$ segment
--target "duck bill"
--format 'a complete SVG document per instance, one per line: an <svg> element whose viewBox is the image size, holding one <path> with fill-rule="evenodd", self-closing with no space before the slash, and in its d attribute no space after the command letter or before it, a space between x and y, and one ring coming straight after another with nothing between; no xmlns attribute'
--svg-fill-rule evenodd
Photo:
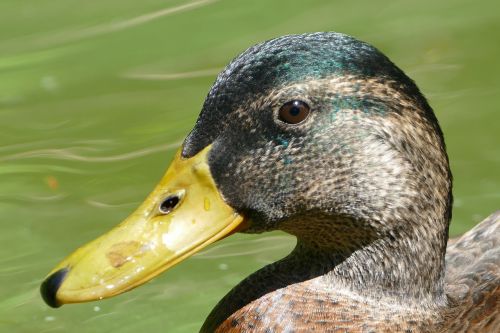
<svg viewBox="0 0 500 333"><path fill-rule="evenodd" d="M179 150L173 162L160 182L139 208L123 222L107 233L77 250L58 265L47 277L40 289L44 299L50 306L57 307L63 304L92 301L117 295L141 285L210 244L243 228L244 218L228 205L221 196L210 173L207 157L211 147L209 146L193 157L184 160Z"/></svg>

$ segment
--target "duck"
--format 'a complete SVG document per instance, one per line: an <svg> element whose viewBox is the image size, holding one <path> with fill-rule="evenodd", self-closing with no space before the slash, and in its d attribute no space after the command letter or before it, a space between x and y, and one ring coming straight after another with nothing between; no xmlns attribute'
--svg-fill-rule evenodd
<svg viewBox="0 0 500 333"><path fill-rule="evenodd" d="M258 233L279 230L297 237L296 246L288 256L257 271L238 284L223 297L207 317L199 332L499 332L500 260L499 210L458 239L449 240L448 231L452 213L452 178L442 130L431 107L415 83L380 51L373 46L342 33L320 32L283 36L252 46L234 59L218 75L205 100L198 119L175 156L165 175L144 202L124 221L106 234L76 250L53 269L41 284L41 295L49 306L58 307L63 304L92 301L115 296L139 286L212 243L236 233Z"/></svg>

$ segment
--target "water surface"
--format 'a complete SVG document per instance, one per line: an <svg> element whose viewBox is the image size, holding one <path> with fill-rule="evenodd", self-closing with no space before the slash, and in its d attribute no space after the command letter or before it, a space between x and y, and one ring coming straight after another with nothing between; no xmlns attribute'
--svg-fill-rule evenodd
<svg viewBox="0 0 500 333"><path fill-rule="evenodd" d="M254 43L284 34L332 30L347 33L374 44L414 78L433 106L444 130L455 180L455 203L451 234L462 233L499 207L499 170L498 105L500 68L498 64L500 20L497 2L439 1L400 2L370 1L336 1L150 0L134 1L2 0L0 7L0 332L195 332L216 302L235 284L256 269L285 255L295 245L292 237L279 233L251 236L237 235L218 243L141 288L112 299L94 303L65 306L56 310L48 308L39 297L38 287L45 274L60 260L77 247L99 235L128 215L152 188L163 173L177 147L193 125L205 96L218 71L233 57Z"/></svg>

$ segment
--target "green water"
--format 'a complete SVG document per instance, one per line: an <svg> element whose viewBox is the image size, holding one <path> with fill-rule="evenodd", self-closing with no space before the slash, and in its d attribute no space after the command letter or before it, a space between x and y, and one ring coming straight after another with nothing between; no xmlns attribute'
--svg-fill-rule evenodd
<svg viewBox="0 0 500 333"><path fill-rule="evenodd" d="M496 1L313 1L223 0L219 1L113 0L102 1L52 0L0 0L0 332L195 332L212 307L233 285L258 268L282 256L293 247L294 239L281 233L252 236L237 235L218 243L141 288L109 300L50 309L40 299L37 288L45 274L64 256L117 223L136 207L161 176L174 152L195 121L204 98L217 72L233 57L254 43L283 34L332 30L347 33L374 44L414 78L432 104L445 133L455 181L455 201L452 234L458 234L468 229L499 207L499 173L500 145L498 133L500 80L498 33L500 29L500 11Z"/></svg>

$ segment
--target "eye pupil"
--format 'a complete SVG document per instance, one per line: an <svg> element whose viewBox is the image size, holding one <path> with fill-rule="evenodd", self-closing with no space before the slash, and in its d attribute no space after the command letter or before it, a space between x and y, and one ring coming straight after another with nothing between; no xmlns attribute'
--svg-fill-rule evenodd
<svg viewBox="0 0 500 333"><path fill-rule="evenodd" d="M297 124L303 121L307 118L310 113L310 108L305 102L298 100L294 100L284 104L279 111L279 120L288 124Z"/></svg>
<svg viewBox="0 0 500 333"><path fill-rule="evenodd" d="M300 113L300 109L299 107L295 107L295 106L291 108L289 112L291 116L294 116L295 117L299 115Z"/></svg>
<svg viewBox="0 0 500 333"><path fill-rule="evenodd" d="M180 200L178 196L177 195L174 195L167 197L160 205L159 209L161 213L166 214L170 213L177 205L178 204Z"/></svg>

